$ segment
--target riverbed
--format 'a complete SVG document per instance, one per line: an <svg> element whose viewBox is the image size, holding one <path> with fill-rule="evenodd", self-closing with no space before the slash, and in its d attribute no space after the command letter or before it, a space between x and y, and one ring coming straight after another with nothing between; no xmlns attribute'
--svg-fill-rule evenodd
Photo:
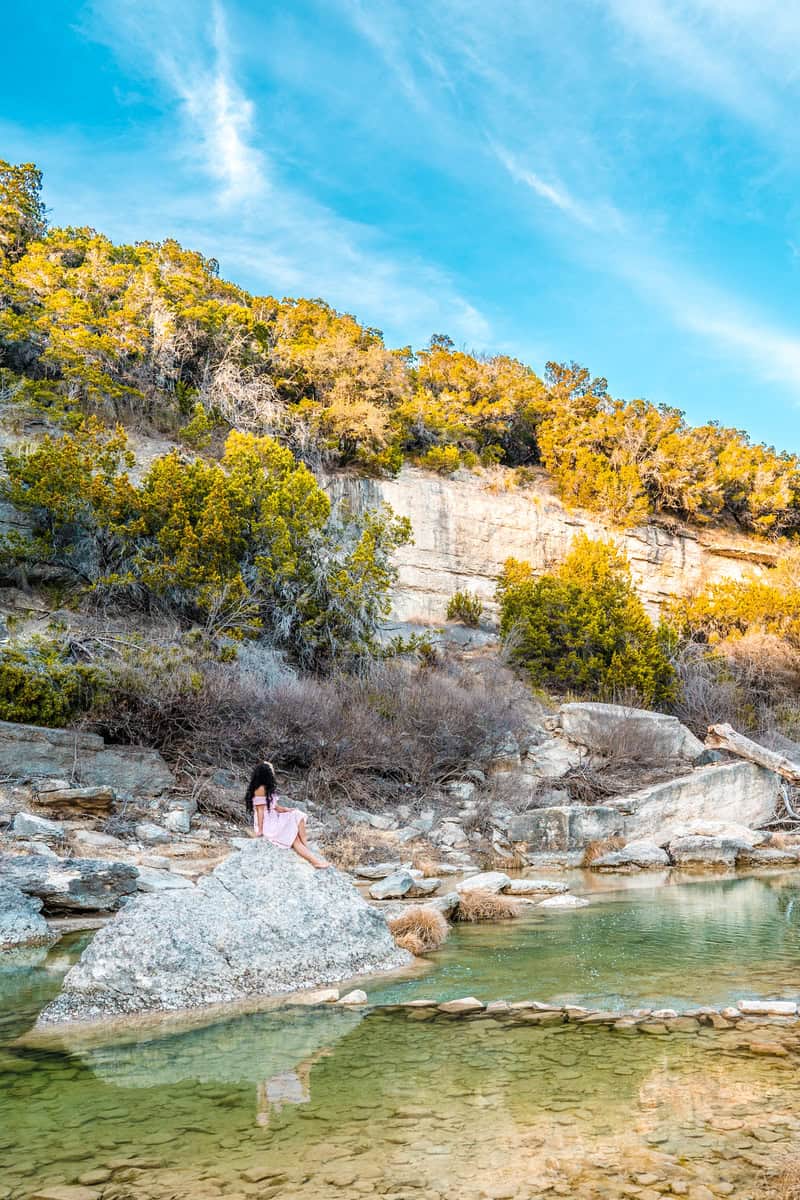
<svg viewBox="0 0 800 1200"><path fill-rule="evenodd" d="M422 1009L284 1009L164 1022L119 1037L37 1044L24 1036L83 942L73 934L49 953L34 951L2 959L0 985L0 1197L27 1200L53 1187L80 1186L73 1200L252 1197L309 1200L381 1195L397 1200L535 1200L549 1196L654 1199L660 1196L761 1198L764 1175L792 1153L800 1137L800 1034L794 1022L654 1035L570 1024L528 1027L489 1018L449 1018ZM427 967L364 983L372 1004L473 993L483 999L536 999L629 1009L638 1004L725 1003L739 996L797 996L800 874L603 891L586 910L530 915L509 924L457 929Z"/></svg>

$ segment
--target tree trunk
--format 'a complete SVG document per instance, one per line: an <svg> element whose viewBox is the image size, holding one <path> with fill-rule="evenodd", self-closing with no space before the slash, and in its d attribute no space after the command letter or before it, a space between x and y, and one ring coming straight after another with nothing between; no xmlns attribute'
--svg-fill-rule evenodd
<svg viewBox="0 0 800 1200"><path fill-rule="evenodd" d="M800 764L793 762L779 753L771 751L734 730L730 724L710 725L704 744L709 748L726 750L731 753L772 771L781 776L794 785L800 785Z"/></svg>

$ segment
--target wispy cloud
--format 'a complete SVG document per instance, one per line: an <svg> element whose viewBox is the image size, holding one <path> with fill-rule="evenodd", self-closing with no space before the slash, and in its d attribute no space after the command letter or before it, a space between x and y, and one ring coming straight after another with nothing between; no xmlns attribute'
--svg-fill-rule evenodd
<svg viewBox="0 0 800 1200"><path fill-rule="evenodd" d="M211 62L206 66L184 61L170 52L162 53L160 57L163 72L181 99L187 116L199 136L205 170L221 184L220 198L225 205L242 204L262 194L267 185L264 156L252 142L255 108L253 102L244 95L234 79L225 16L221 4L214 0L211 12Z"/></svg>
<svg viewBox="0 0 800 1200"><path fill-rule="evenodd" d="M600 201L590 206L579 200L559 181L547 181L521 162L504 147L494 144L493 148L495 155L514 180L524 185L580 225L593 230L621 229L624 223L622 216L611 203Z"/></svg>
<svg viewBox="0 0 800 1200"><path fill-rule="evenodd" d="M419 345L433 332L444 331L478 350L488 344L491 334L488 319L463 295L449 272L413 253L396 251L380 230L345 217L282 179L281 163L258 142L258 102L240 79L238 56L221 0L213 0L208 8L190 0L105 0L96 7L93 34L122 54L125 46L139 73L149 69L169 97L177 98L182 118L171 149L182 168L176 179L160 179L160 208L172 211L170 232L218 257L229 274L253 288L280 294L320 296L374 324L392 320L392 333L403 331ZM219 184L217 198L225 212L215 215L191 175L198 167Z"/></svg>

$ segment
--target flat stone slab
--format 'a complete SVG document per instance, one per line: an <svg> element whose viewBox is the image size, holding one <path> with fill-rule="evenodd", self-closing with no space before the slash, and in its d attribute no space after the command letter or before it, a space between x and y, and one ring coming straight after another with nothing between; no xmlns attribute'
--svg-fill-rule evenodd
<svg viewBox="0 0 800 1200"><path fill-rule="evenodd" d="M39 804L60 815L70 816L75 814L98 815L107 815L111 810L117 794L112 787L59 788L37 791L37 800Z"/></svg>
<svg viewBox="0 0 800 1200"><path fill-rule="evenodd" d="M496 871L489 871L480 873L463 880L456 885L456 891L463 892L480 890L496 894L506 890L512 882L510 877L502 872Z"/></svg>
<svg viewBox="0 0 800 1200"><path fill-rule="evenodd" d="M575 909L585 907L589 905L589 901L583 898L570 895L560 895L551 897L540 902L538 908L555 909Z"/></svg>
<svg viewBox="0 0 800 1200"><path fill-rule="evenodd" d="M774 816L781 794L781 780L773 773L743 760L696 769L677 778L652 785L620 798L607 800L606 805L615 809L624 817L624 834L627 840L657 840L663 846L674 836L679 836L687 822L708 821L758 827L766 823Z"/></svg>
<svg viewBox="0 0 800 1200"><path fill-rule="evenodd" d="M797 1014L798 1008L796 1002L772 1000L759 1000L743 999L738 1001L737 1006L740 1012L746 1015L770 1015L793 1016Z"/></svg>
<svg viewBox="0 0 800 1200"><path fill-rule="evenodd" d="M568 892L568 887L565 883L538 879L512 879L510 883L504 890L504 894L523 896L531 894L547 894L556 895Z"/></svg>
<svg viewBox="0 0 800 1200"><path fill-rule="evenodd" d="M137 889L138 870L133 864L95 859L69 858L64 859L43 855L0 855L0 876L28 895L38 897L43 903L44 915L55 915L77 911L102 912L116 912Z"/></svg>
<svg viewBox="0 0 800 1200"><path fill-rule="evenodd" d="M450 1014L462 1014L472 1012L482 1011L484 1007L483 1003L474 997L465 997L439 1004L436 1009L440 1012Z"/></svg>

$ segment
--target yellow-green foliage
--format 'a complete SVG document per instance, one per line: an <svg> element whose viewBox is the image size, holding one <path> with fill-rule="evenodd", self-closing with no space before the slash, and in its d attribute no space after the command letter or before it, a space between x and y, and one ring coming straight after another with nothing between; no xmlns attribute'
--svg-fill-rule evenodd
<svg viewBox="0 0 800 1200"><path fill-rule="evenodd" d="M389 510L367 513L358 520L346 513L333 518L329 500L309 470L273 439L235 432L228 436L221 461L185 460L176 450L154 461L138 486L127 475L131 461L123 431L109 433L91 418L77 430L57 438L45 437L33 450L5 453L7 478L2 495L34 520L32 536L9 535L0 542L5 561L55 563L89 586L136 597L157 596L191 620L200 620L217 633L248 634L265 629L308 664L339 654L356 653L370 645L375 628L388 609L388 592L393 580L390 552L410 536L408 521L395 519Z"/></svg>
<svg viewBox="0 0 800 1200"><path fill-rule="evenodd" d="M671 607L670 618L679 633L714 644L728 639L756 633L775 635L796 649L800 649L800 552L793 550L781 559L777 568L760 577L756 576L742 580L726 579L711 585L694 597L675 601Z"/></svg>
<svg viewBox="0 0 800 1200"><path fill-rule="evenodd" d="M58 647L51 643L40 641L23 648L3 648L0 652L0 720L56 727L62 727L79 711L87 707L93 691L94 673L89 667L66 660Z"/></svg>
<svg viewBox="0 0 800 1200"><path fill-rule="evenodd" d="M418 458L419 465L425 468L441 474L450 474L459 468L462 462L462 454L458 447L452 446L434 446Z"/></svg>
<svg viewBox="0 0 800 1200"><path fill-rule="evenodd" d="M674 695L674 675L660 635L649 619L633 587L626 558L613 544L578 536L569 555L554 572L535 579L528 564L509 559L497 587L501 606L501 631L513 660L526 667L535 685L560 690L571 689L606 698L633 694L644 704L664 703Z"/></svg>
<svg viewBox="0 0 800 1200"><path fill-rule="evenodd" d="M318 300L256 297L219 278L217 261L180 247L174 240L118 246L91 228L46 229L37 168L0 162L0 390L23 405L41 407L65 422L94 411L112 419L145 420L171 432L184 425L184 437L202 447L209 432L200 411L243 431L274 436L307 459L345 464L376 473L397 471L406 457L440 472L501 462L512 467L546 466L566 502L602 511L624 526L661 511L699 522L726 518L748 531L771 536L800 529L800 459L751 442L743 432L711 424L692 429L675 408L612 398L605 382L575 364L548 364L544 379L523 363L504 355L477 356L455 348L448 337L437 334L423 350L388 349L380 332Z"/></svg>
<svg viewBox="0 0 800 1200"><path fill-rule="evenodd" d="M608 513L619 524L634 524L653 511L671 512L699 522L730 515L740 526L762 535L793 531L800 527L800 459L793 455L777 453L769 447L751 444L744 433L712 424L695 428L687 426L679 409L638 400L627 402L610 397L605 379L592 379L584 368L549 363L548 368L548 405L536 434L543 464L552 472L562 495L573 503Z"/></svg>
<svg viewBox="0 0 800 1200"><path fill-rule="evenodd" d="M483 603L476 594L465 590L459 590L450 598L447 608L447 620L459 620L464 624L471 627L477 627L483 612Z"/></svg>

